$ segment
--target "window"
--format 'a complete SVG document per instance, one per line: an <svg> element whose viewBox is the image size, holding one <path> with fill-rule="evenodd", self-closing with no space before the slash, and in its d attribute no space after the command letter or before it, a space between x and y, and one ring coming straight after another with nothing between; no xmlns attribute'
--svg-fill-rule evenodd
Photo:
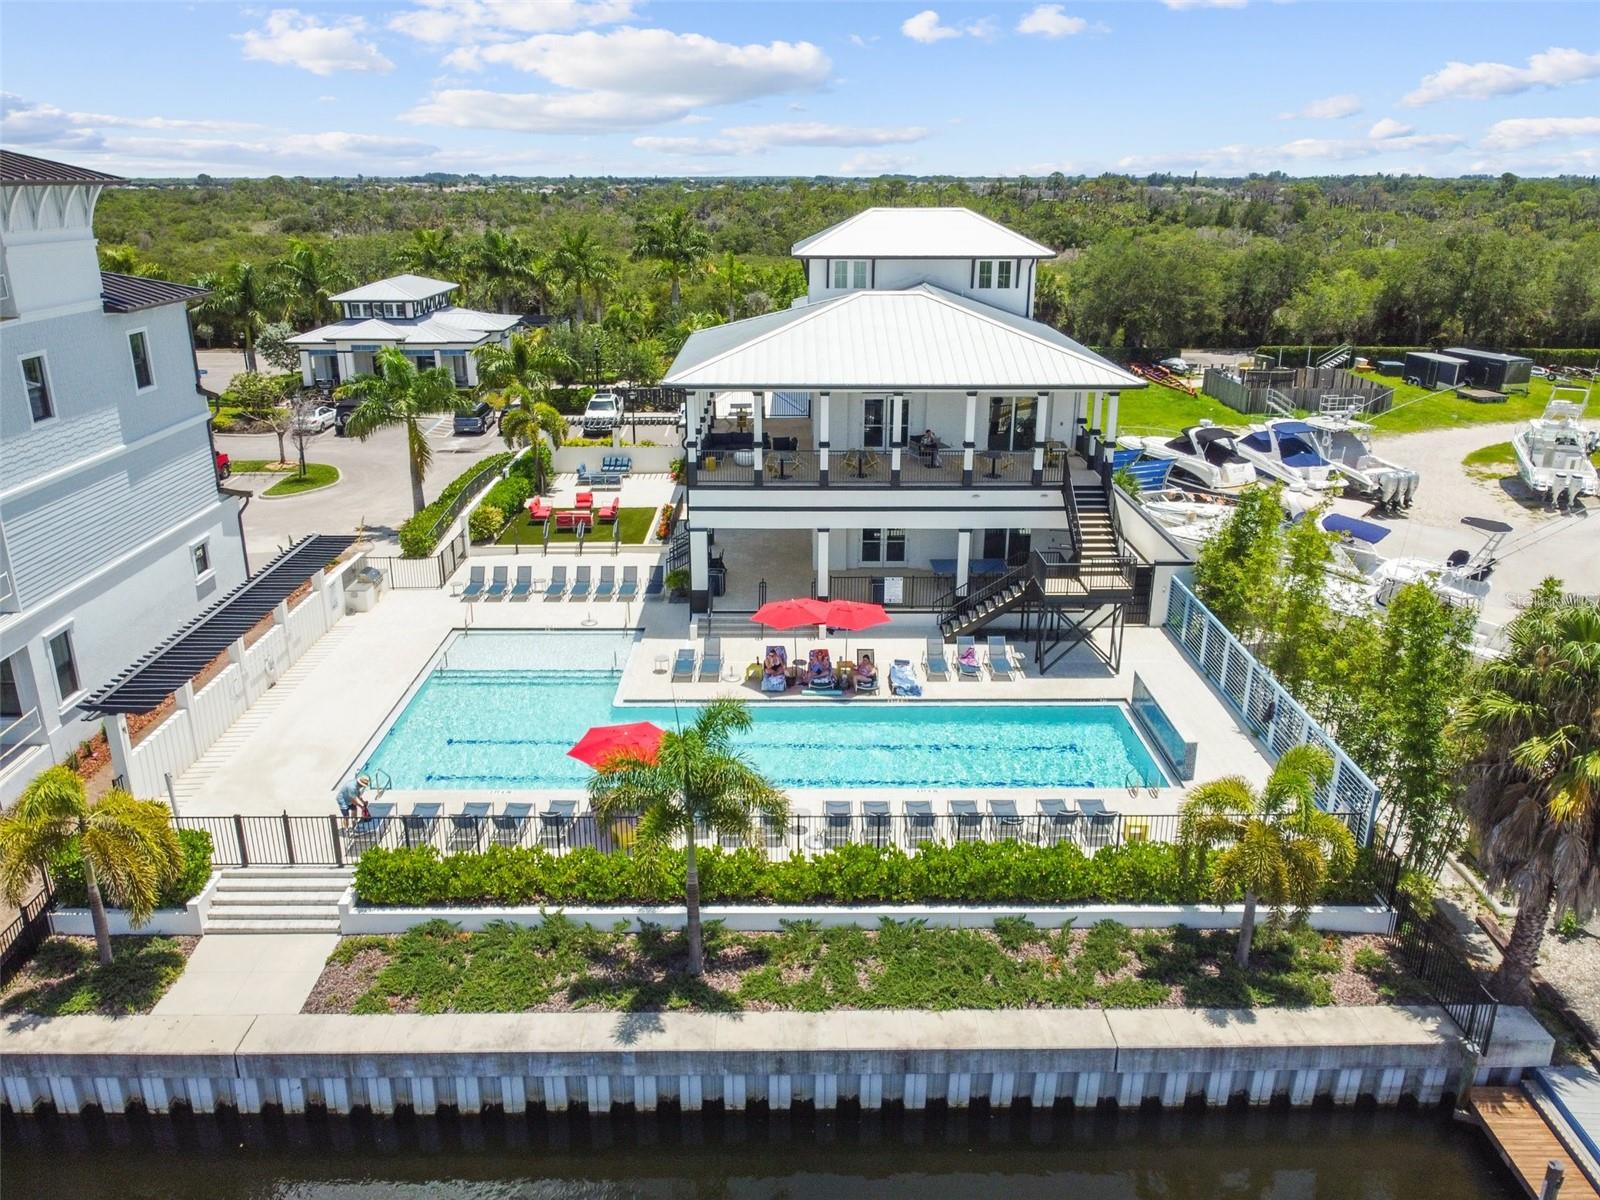
<svg viewBox="0 0 1600 1200"><path fill-rule="evenodd" d="M1014 265L1012 260L976 260L976 287L980 289L1009 289L1013 287Z"/></svg>
<svg viewBox="0 0 1600 1200"><path fill-rule="evenodd" d="M49 639L47 644L56 679L58 693L63 703L80 690L79 677L71 641L70 630L62 630Z"/></svg>
<svg viewBox="0 0 1600 1200"><path fill-rule="evenodd" d="M194 568L197 579L202 578L209 574L212 569L209 556L209 545L207 541L202 541L195 544L192 549Z"/></svg>
<svg viewBox="0 0 1600 1200"><path fill-rule="evenodd" d="M869 264L867 260L835 260L832 266L832 288L841 290L851 288L860 289L867 288L869 283Z"/></svg>
<svg viewBox="0 0 1600 1200"><path fill-rule="evenodd" d="M51 418L54 414L44 355L33 355L20 360L33 421L37 422Z"/></svg>
<svg viewBox="0 0 1600 1200"><path fill-rule="evenodd" d="M153 386L153 374L150 360L147 336L144 330L131 332L128 337L136 385L137 389L144 390Z"/></svg>
<svg viewBox="0 0 1600 1200"><path fill-rule="evenodd" d="M864 529L861 536L861 560L863 564L903 564L906 560L906 537L904 529Z"/></svg>
<svg viewBox="0 0 1600 1200"><path fill-rule="evenodd" d="M982 289L988 289L993 287L993 262L988 260L980 260L977 264L977 288Z"/></svg>
<svg viewBox="0 0 1600 1200"><path fill-rule="evenodd" d="M1012 285L1012 276L1013 264L1011 260L999 260L996 264L996 287L1002 289L1010 289Z"/></svg>

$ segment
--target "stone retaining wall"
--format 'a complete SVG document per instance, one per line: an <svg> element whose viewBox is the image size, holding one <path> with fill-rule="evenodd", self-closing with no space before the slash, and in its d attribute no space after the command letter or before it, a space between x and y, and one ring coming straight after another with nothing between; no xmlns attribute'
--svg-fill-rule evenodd
<svg viewBox="0 0 1600 1200"><path fill-rule="evenodd" d="M193 1109L374 1111L482 1111L654 1109L660 1105L789 1108L795 1105L923 1108L929 1104L1161 1105L1332 1101L1438 1102L1470 1082L1510 1082L1550 1060L1554 1042L1524 1009L1502 1008L1490 1050L1475 1067L1447 1018L1434 1008L1361 1007L1302 1010L1188 1010L933 1012L542 1014L502 1015L83 1017L14 1020L0 1036L0 1076L5 1106L20 1114L51 1105L59 1112Z"/></svg>

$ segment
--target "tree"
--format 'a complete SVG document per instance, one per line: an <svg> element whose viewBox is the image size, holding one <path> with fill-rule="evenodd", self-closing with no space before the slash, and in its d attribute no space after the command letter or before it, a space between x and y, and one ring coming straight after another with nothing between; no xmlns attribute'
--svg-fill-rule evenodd
<svg viewBox="0 0 1600 1200"><path fill-rule="evenodd" d="M247 262L235 261L219 274L202 278L199 282L209 292L199 303L199 312L210 319L227 322L242 338L246 371L258 370L254 348L256 331L264 323L267 312L277 307L274 286L254 265Z"/></svg>
<svg viewBox="0 0 1600 1200"><path fill-rule="evenodd" d="M737 318L739 307L743 302L752 280L751 271L731 252L726 254L721 262L710 265L709 270L717 276L717 287L726 305L727 319L731 322ZM676 281L674 281L673 309L678 309Z"/></svg>
<svg viewBox="0 0 1600 1200"><path fill-rule="evenodd" d="M410 242L399 250L399 261L408 271L436 278L449 279L460 265L460 250L456 242L454 228L422 228L413 230Z"/></svg>
<svg viewBox="0 0 1600 1200"><path fill-rule="evenodd" d="M744 701L724 698L705 705L688 728L665 733L654 759L624 751L607 760L590 780L588 790L594 812L604 822L637 816L640 840L665 844L681 834L685 847L686 927L690 975L701 975L704 969L696 847L697 830L704 828L715 833L749 837L759 815L780 822L787 818L787 797L735 752L732 735L748 732L754 720Z"/></svg>
<svg viewBox="0 0 1600 1200"><path fill-rule="evenodd" d="M1246 643L1257 644L1269 628L1283 546L1281 484L1246 488L1218 533L1202 546L1195 567L1195 594L1229 630Z"/></svg>
<svg viewBox="0 0 1600 1200"><path fill-rule="evenodd" d="M348 286L349 281L330 248L300 241L294 241L286 258L274 266L285 301L286 315L291 313L311 324L321 324L334 318L336 309L331 296Z"/></svg>
<svg viewBox="0 0 1600 1200"><path fill-rule="evenodd" d="M508 313L513 311L513 299L527 290L537 280L533 252L518 236L487 228L470 253L470 263L499 312Z"/></svg>
<svg viewBox="0 0 1600 1200"><path fill-rule="evenodd" d="M1566 601L1556 581L1546 580L1528 607L1506 626L1506 653L1482 666L1469 683L1457 727L1466 747L1465 789L1460 803L1480 846L1478 857L1492 888L1509 887L1518 897L1517 917L1494 982L1496 994L1507 1003L1527 1003L1542 938L1553 909L1588 921L1600 903L1600 718L1600 601Z"/></svg>
<svg viewBox="0 0 1600 1200"><path fill-rule="evenodd" d="M711 250L710 236L693 220L686 208L678 207L638 225L633 253L635 258L656 263L670 282L670 304L675 312L681 305L681 280L708 258ZM729 320L733 319L733 301L729 300ZM730 265L734 257L729 254Z"/></svg>
<svg viewBox="0 0 1600 1200"><path fill-rule="evenodd" d="M1316 805L1315 792L1329 785L1333 772L1333 758L1319 746L1297 745L1283 754L1260 791L1241 776L1230 776L1191 788L1179 815L1179 843L1186 867L1195 862L1207 869L1216 895L1221 899L1242 892L1244 905L1235 962L1241 969L1248 966L1259 901L1275 908L1290 904L1303 909L1316 901L1330 876L1347 873L1355 864L1357 844L1344 822Z"/></svg>
<svg viewBox="0 0 1600 1200"><path fill-rule="evenodd" d="M1381 285L1378 281L1365 279L1355 269L1345 268L1332 273L1316 276L1296 292L1280 315L1281 319L1299 337L1310 344L1331 338L1343 342L1354 340L1364 332L1369 325Z"/></svg>
<svg viewBox="0 0 1600 1200"><path fill-rule="evenodd" d="M1255 586L1267 594L1271 607L1263 651L1264 662L1284 686L1298 695L1311 677L1319 648L1333 636L1336 620L1326 593L1326 578L1336 536L1322 529L1319 521L1322 510L1320 506L1286 526L1280 536L1284 552L1273 573L1258 580Z"/></svg>
<svg viewBox="0 0 1600 1200"><path fill-rule="evenodd" d="M414 362L397 347L380 348L374 356L375 373L359 376L340 386L337 395L358 401L346 421L346 433L363 441L382 429L397 426L405 428L414 515L425 506L423 482L432 458L432 449L419 420L424 416L463 410L470 402L466 394L458 391L449 369L437 367L419 371Z"/></svg>
<svg viewBox="0 0 1600 1200"><path fill-rule="evenodd" d="M258 355L270 366L281 372L299 372L299 349L291 344L289 339L296 335L293 327L286 322L267 323L258 333L255 344Z"/></svg>
<svg viewBox="0 0 1600 1200"><path fill-rule="evenodd" d="M136 247L129 245L110 245L102 244L99 248L99 256L102 269L115 273L137 276L155 276L158 272L158 268L143 256Z"/></svg>
<svg viewBox="0 0 1600 1200"><path fill-rule="evenodd" d="M585 297L594 293L598 307L598 291L615 277L611 256L596 239L590 227L584 226L564 234L548 258L548 267L555 276L572 289L576 324L581 327L585 321Z"/></svg>
<svg viewBox="0 0 1600 1200"><path fill-rule="evenodd" d="M181 847L166 805L141 799L115 788L92 805L77 774L64 766L51 766L29 783L14 806L0 817L0 889L13 907L20 904L36 878L74 848L82 855L86 891L102 966L108 966L114 961L105 905L106 896L128 912L131 924L138 926L148 921L163 887L177 877L183 866Z"/></svg>

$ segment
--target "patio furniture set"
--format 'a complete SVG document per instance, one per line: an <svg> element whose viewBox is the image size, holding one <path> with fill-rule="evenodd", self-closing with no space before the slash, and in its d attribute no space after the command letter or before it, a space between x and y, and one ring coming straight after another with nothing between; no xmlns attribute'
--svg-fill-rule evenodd
<svg viewBox="0 0 1600 1200"><path fill-rule="evenodd" d="M625 455L610 455L603 457L599 472L590 472L585 464L579 464L577 468L577 481L580 487L620 488L624 479L631 471L631 458Z"/></svg>
<svg viewBox="0 0 1600 1200"><path fill-rule="evenodd" d="M460 598L465 602L511 600L529 600L537 590L547 600L634 600L640 597L639 567L630 565L622 567L619 580L615 566L601 566L596 580L589 565L578 565L569 584L567 566L559 564L552 566L549 580L535 578L532 565L517 565L514 581L509 566L495 566L486 578L486 567L473 566ZM663 567L658 564L650 567L642 594L644 599L661 599L665 594Z"/></svg>
<svg viewBox="0 0 1600 1200"><path fill-rule="evenodd" d="M617 521L620 511L620 496L612 498L596 509L593 491L580 491L576 494L573 509L556 510L540 496L534 496L525 503L530 522L548 525L553 518L556 531L577 531L580 526L586 531L592 529L597 522L610 523Z"/></svg>

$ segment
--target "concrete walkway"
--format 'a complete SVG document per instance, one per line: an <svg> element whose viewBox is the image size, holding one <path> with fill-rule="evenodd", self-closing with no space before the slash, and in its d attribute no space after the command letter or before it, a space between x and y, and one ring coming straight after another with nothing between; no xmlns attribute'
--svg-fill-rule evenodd
<svg viewBox="0 0 1600 1200"><path fill-rule="evenodd" d="M338 941L336 934L222 934L202 937L183 973L152 1011L152 1015L298 1014Z"/></svg>

